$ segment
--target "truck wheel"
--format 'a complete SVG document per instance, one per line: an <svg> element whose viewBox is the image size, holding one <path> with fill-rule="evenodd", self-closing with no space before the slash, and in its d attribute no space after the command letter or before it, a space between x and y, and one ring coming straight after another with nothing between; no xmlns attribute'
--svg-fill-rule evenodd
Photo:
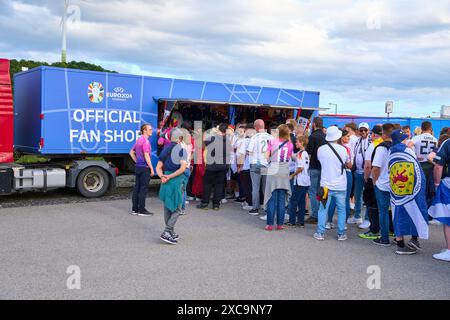
<svg viewBox="0 0 450 320"><path fill-rule="evenodd" d="M103 196L107 191L110 183L110 179L107 173L101 168L94 167L84 169L79 175L77 181L77 188L80 194L88 198L94 198Z"/></svg>

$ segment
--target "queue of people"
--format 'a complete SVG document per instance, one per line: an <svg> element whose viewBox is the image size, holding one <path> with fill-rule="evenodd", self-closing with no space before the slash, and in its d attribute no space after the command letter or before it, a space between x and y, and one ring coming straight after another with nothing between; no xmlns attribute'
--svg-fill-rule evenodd
<svg viewBox="0 0 450 320"><path fill-rule="evenodd" d="M419 239L428 239L428 223L443 224L447 248L433 256L437 259L450 262L450 173L447 169L450 163L450 127L443 130L438 138L434 137L430 121L423 122L420 130L416 128L413 136L410 128L388 123L371 127L366 123L348 123L342 129L335 126L324 128L322 119L316 116L312 123L311 134L291 119L276 127L266 129L264 121L260 119L248 124L239 124L235 127L224 123L204 133L192 130L189 124L183 124L182 129L176 128L164 132L164 145L155 171L150 162L151 149L147 139L151 134L151 127L145 124L141 130L142 136L129 153L136 163L136 183L133 195L132 214L143 216L152 214L144 207L149 177L155 173L161 178L160 198L163 202L166 227L160 238L167 243L177 244L179 237L174 230L178 216L187 213L186 204L190 201L202 199L197 208L203 210L220 210L220 206L232 200L241 203L243 210L266 221L265 231L283 230L287 227L303 227L307 224L317 224L313 237L319 241L325 240L327 231L336 229L336 240L347 241L347 229L352 224L361 229L360 238L367 239L380 246L396 245L395 253L401 255L415 254L422 249ZM337 213L337 226L333 223Z"/></svg>

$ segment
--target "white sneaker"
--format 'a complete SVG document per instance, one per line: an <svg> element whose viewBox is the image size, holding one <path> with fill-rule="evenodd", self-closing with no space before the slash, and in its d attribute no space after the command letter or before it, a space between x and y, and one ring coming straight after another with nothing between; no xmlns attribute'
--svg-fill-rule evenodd
<svg viewBox="0 0 450 320"><path fill-rule="evenodd" d="M441 222L437 221L439 220L434 219L430 221L429 220L429 225L431 225L440 226L441 224Z"/></svg>
<svg viewBox="0 0 450 320"><path fill-rule="evenodd" d="M347 230L348 228L346 224L344 230Z"/></svg>
<svg viewBox="0 0 450 320"><path fill-rule="evenodd" d="M248 211L252 210L253 208L253 206L251 206L245 205L247 206L243 206L242 209Z"/></svg>
<svg viewBox="0 0 450 320"><path fill-rule="evenodd" d="M447 249L438 254L434 254L433 257L433 258L438 260L450 262L450 250Z"/></svg>
<svg viewBox="0 0 450 320"><path fill-rule="evenodd" d="M316 233L315 233L313 237L317 240L322 241L324 240L324 234Z"/></svg>
<svg viewBox="0 0 450 320"><path fill-rule="evenodd" d="M189 201L185 201L186 206L188 203L189 205Z"/></svg>
<svg viewBox="0 0 450 320"><path fill-rule="evenodd" d="M193 197L189 197L189 195L186 199L189 201L193 201L196 199Z"/></svg>
<svg viewBox="0 0 450 320"><path fill-rule="evenodd" d="M358 228L363 229L367 229L369 228L371 224L370 221L366 220L358 226Z"/></svg>
<svg viewBox="0 0 450 320"><path fill-rule="evenodd" d="M186 211L184 210L180 210L180 215L186 215Z"/></svg>
<svg viewBox="0 0 450 320"><path fill-rule="evenodd" d="M358 224L359 225L363 223L364 222L362 218L357 218L359 219L355 219L355 224Z"/></svg>
<svg viewBox="0 0 450 320"><path fill-rule="evenodd" d="M344 235L338 235L337 240L340 241L346 241L348 239L346 234L342 234Z"/></svg>
<svg viewBox="0 0 450 320"><path fill-rule="evenodd" d="M356 222L357 218L356 220L353 216L347 219L347 224L356 224Z"/></svg>
<svg viewBox="0 0 450 320"><path fill-rule="evenodd" d="M263 215L265 216L261 216L260 219L264 221L267 221L267 215Z"/></svg>
<svg viewBox="0 0 450 320"><path fill-rule="evenodd" d="M229 201L226 199L222 199L221 202L223 204L227 203Z"/></svg>
<svg viewBox="0 0 450 320"><path fill-rule="evenodd" d="M335 226L334 223L327 222L325 228L325 229L329 230L334 229Z"/></svg>
<svg viewBox="0 0 450 320"><path fill-rule="evenodd" d="M248 206L248 203L245 201L241 203L242 208L243 207Z"/></svg>

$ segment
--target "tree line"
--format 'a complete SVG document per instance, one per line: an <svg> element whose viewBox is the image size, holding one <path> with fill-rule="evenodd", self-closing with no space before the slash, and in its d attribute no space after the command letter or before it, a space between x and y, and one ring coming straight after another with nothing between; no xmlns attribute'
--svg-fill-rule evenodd
<svg viewBox="0 0 450 320"><path fill-rule="evenodd" d="M107 70L100 66L82 61L73 61L66 63L57 62L49 64L50 63L40 61L26 60L22 59L22 60L11 59L10 62L10 72L12 82L16 73L22 72L22 67L26 67L29 69L35 68L41 66L47 66L65 68L75 69L104 72L117 73L116 71Z"/></svg>

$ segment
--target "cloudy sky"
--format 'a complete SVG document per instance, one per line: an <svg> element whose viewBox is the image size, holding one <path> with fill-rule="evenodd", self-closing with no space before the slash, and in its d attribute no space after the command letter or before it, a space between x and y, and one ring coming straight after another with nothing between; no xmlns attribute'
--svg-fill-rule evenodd
<svg viewBox="0 0 450 320"><path fill-rule="evenodd" d="M123 73L166 76L191 79L272 86L321 91L321 107L329 107L328 103L338 103L338 113L366 115L383 115L386 100L394 100L394 116L437 116L441 105L450 105L450 0L421 1L415 0L313 0L109 0L70 0L68 38L68 60L85 60ZM63 11L63 0L0 0L0 57L54 62L60 60L61 34L60 22Z"/></svg>

